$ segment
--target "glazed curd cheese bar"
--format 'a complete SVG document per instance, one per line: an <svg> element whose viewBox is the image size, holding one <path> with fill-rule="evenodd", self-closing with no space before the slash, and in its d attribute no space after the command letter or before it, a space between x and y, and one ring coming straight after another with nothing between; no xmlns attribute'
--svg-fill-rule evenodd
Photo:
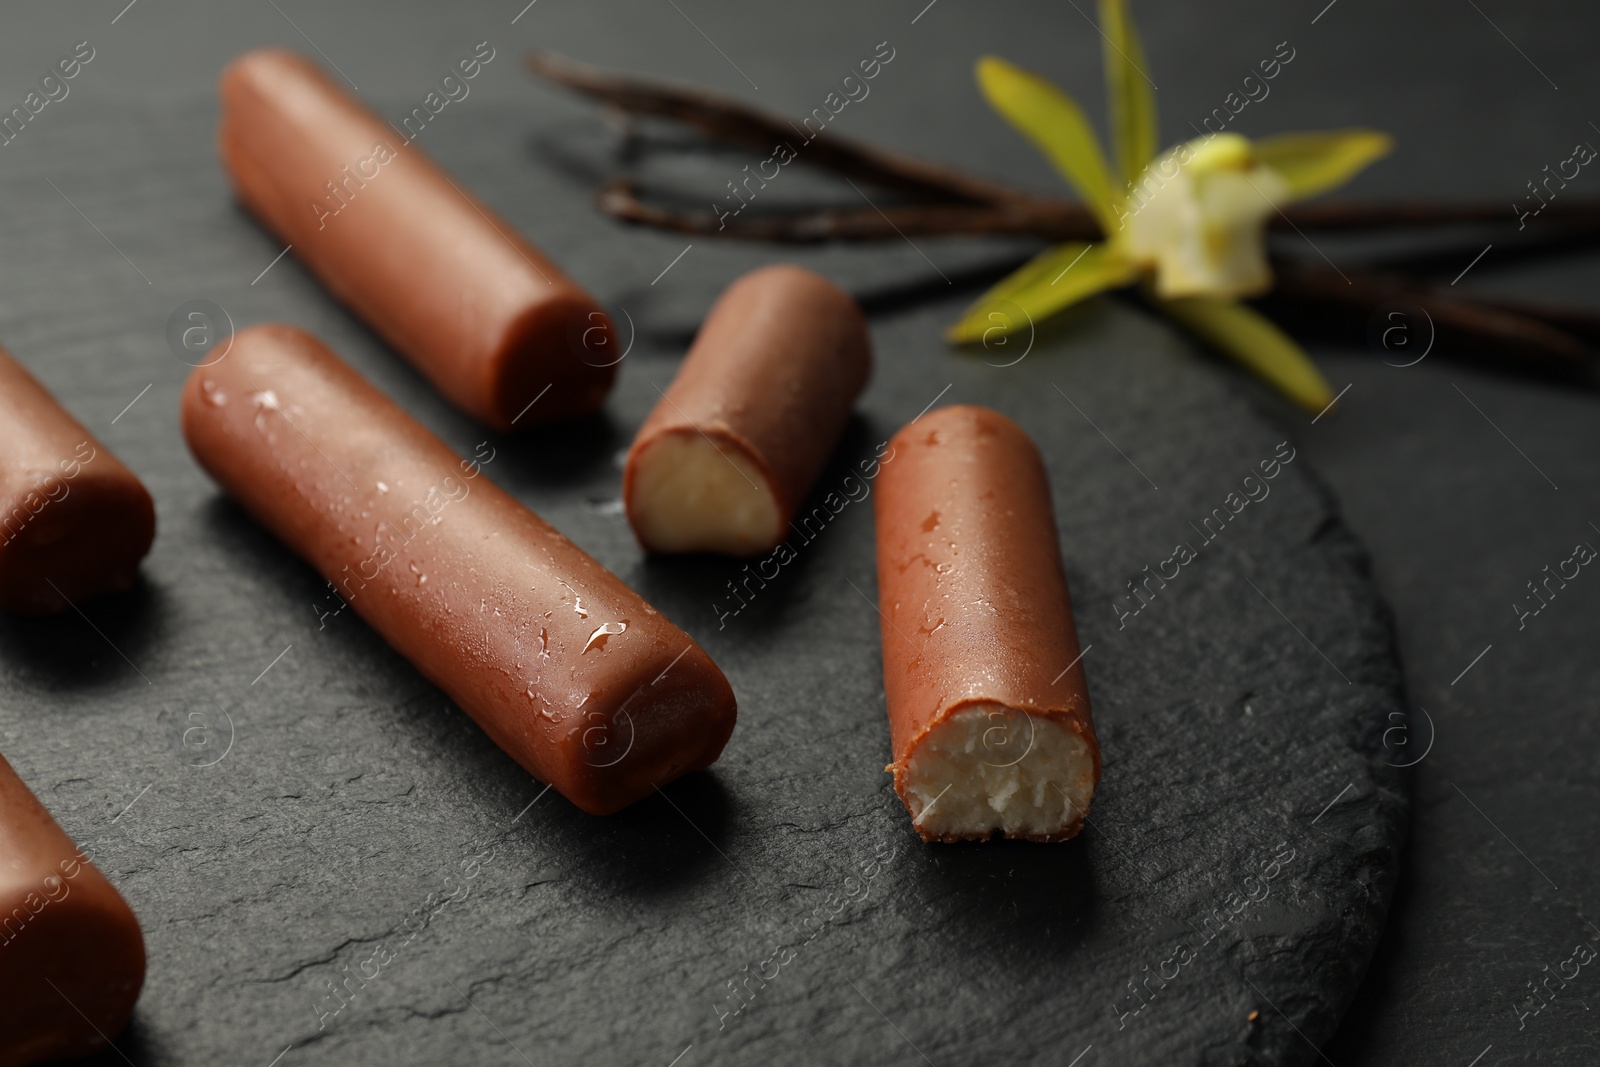
<svg viewBox="0 0 1600 1067"><path fill-rule="evenodd" d="M735 699L727 680L701 647L581 549L482 475L480 464L462 459L306 332L279 324L241 330L225 360L192 372L182 398L182 428L190 449L203 468L278 538L318 570L349 605L424 675L448 694L518 763L589 813L612 813L651 793L657 786L715 762L735 725Z"/></svg>
<svg viewBox="0 0 1600 1067"><path fill-rule="evenodd" d="M80 600L98 593L129 590L136 581L139 564L151 547L156 532L153 500L141 481L58 402L20 363L0 348L0 609L23 614L44 614L64 611Z"/></svg>
<svg viewBox="0 0 1600 1067"><path fill-rule="evenodd" d="M246 53L227 66L220 81L221 123L218 138L222 159L239 198L323 283L461 409L502 432L589 413L600 407L614 381L617 359L611 324L599 305L495 213L449 177L397 128L377 117L310 60L291 51L264 49Z"/></svg>
<svg viewBox="0 0 1600 1067"><path fill-rule="evenodd" d="M1056 842L1076 835L1086 817L1099 776L1099 753L1059 549L1047 475L1036 447L1019 427L997 412L974 405L934 410L904 427L893 437L878 480L875 510L884 679L894 761L887 768L919 834L928 842L1003 837Z"/></svg>
<svg viewBox="0 0 1600 1067"><path fill-rule="evenodd" d="M57 823L4 759L0 756L0 1067L16 1067L48 1060L81 1057L105 1047L127 1024L142 988L147 960L139 923L124 899Z"/></svg>
<svg viewBox="0 0 1600 1067"><path fill-rule="evenodd" d="M771 550L786 538L791 521L836 446L871 369L871 342L864 317L853 299L826 279L795 266L777 265L750 272L728 288L713 307L677 375L639 431L629 451L624 477L624 500L629 520L642 546L655 553L708 552L747 557Z"/></svg>

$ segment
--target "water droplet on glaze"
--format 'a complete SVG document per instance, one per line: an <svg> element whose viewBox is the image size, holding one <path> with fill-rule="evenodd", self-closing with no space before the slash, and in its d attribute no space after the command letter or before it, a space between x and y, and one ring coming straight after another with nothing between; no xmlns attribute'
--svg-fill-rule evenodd
<svg viewBox="0 0 1600 1067"><path fill-rule="evenodd" d="M269 411L281 411L280 405L275 393L271 390L264 390L255 394L253 398L256 409L254 419L256 430L271 439L265 414Z"/></svg>
<svg viewBox="0 0 1600 1067"><path fill-rule="evenodd" d="M939 511L933 510L927 518L922 522L921 529L925 532L930 532L938 525L939 519Z"/></svg>
<svg viewBox="0 0 1600 1067"><path fill-rule="evenodd" d="M218 407L225 405L227 401L226 393L211 379L203 379L201 388L203 401L208 404Z"/></svg>
<svg viewBox="0 0 1600 1067"><path fill-rule="evenodd" d="M389 493L389 486L383 481L376 482L376 487L380 493Z"/></svg>
<svg viewBox="0 0 1600 1067"><path fill-rule="evenodd" d="M583 650L584 654L596 647L603 649L609 637L620 635L626 631L627 625L626 621L603 624L595 630L591 635Z"/></svg>
<svg viewBox="0 0 1600 1067"><path fill-rule="evenodd" d="M588 618L589 612L583 606L581 602L581 598L574 593L574 610L582 618Z"/></svg>
<svg viewBox="0 0 1600 1067"><path fill-rule="evenodd" d="M537 710L537 714L542 718L553 723L558 723L561 718L554 708L536 691L536 683L530 682L526 691L528 698L533 701L545 705Z"/></svg>

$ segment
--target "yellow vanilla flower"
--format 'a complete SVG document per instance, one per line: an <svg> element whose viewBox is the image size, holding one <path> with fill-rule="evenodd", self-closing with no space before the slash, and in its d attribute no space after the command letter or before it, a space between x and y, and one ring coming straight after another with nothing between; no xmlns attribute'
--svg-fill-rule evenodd
<svg viewBox="0 0 1600 1067"><path fill-rule="evenodd" d="M1263 232L1266 221L1291 194L1286 179L1257 159L1249 140L1237 134L1225 133L1177 146L1146 167L1125 202L1121 229L1112 238L1126 258L1142 268L1155 271L1155 293L1166 298L1199 296L1238 297L1263 294L1271 285Z"/></svg>
<svg viewBox="0 0 1600 1067"><path fill-rule="evenodd" d="M1304 407L1316 412L1332 401L1333 393L1304 352L1270 321L1235 299L1265 293L1273 283L1265 247L1265 225L1283 205L1339 186L1391 149L1388 136L1368 129L1285 135L1254 142L1233 132L1207 135L1157 154L1157 120L1141 47L1123 0L1099 0L1119 188L1092 128L1075 101L1047 81L994 57L977 62L977 81L991 105L1049 158L1093 213L1108 239L1100 243L1068 242L1045 251L987 292L946 334L956 344L987 340L1024 328L1105 289L1141 283L1159 309L1204 341L1238 361Z"/></svg>

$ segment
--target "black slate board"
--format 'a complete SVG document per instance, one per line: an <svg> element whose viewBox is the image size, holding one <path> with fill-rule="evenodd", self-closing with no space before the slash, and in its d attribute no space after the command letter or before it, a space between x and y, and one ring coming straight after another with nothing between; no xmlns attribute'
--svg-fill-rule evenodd
<svg viewBox="0 0 1600 1067"><path fill-rule="evenodd" d="M1104 301L1037 337L1026 358L951 354L936 337L971 292L875 316L878 371L822 490L929 403L984 402L1011 414L1037 439L1049 465L1106 769L1089 830L1071 845L922 846L888 786L869 503L851 504L745 612L717 623L731 563L643 559L617 508L617 454L674 370L685 332L723 284L772 250L696 248L652 284L687 241L617 230L588 211L585 174L555 166L553 144L602 146L592 127L486 101L441 125L427 147L639 327L607 412L584 425L501 441L487 471L701 639L740 695L741 723L721 763L621 815L594 820L533 782L349 613L318 622L323 583L216 492L185 454L174 418L184 368L163 343L165 316L183 299L215 299L240 324L278 318L310 327L465 455L486 435L449 409L286 258L251 284L281 247L232 207L210 151L211 110L190 105L137 110L85 100L67 129L40 127L36 154L10 160L3 340L144 477L158 500L161 533L138 592L47 623L0 621L0 749L123 891L143 920L152 959L147 990L121 1051L138 1064L237 1062L519 1062L802 1063L911 1062L1306 1063L1336 1026L1380 930L1405 819L1404 792L1380 739L1401 692L1388 621L1328 494L1299 456L1125 629L1111 606L1128 580L1167 557L1284 438L1260 417L1250 387L1132 308ZM871 253L817 252L800 257L866 296L912 281L994 262L1006 248L932 243ZM381 972L337 1015L327 987L378 954ZM1129 985L1166 970L1182 942L1193 952L1141 1010ZM736 1016L727 983L784 961ZM1222 908L1236 920L1208 942L1205 917ZM437 911L414 937L403 925L419 909ZM104 175L106 144L117 145L115 182ZM104 243L46 182L104 231Z"/></svg>

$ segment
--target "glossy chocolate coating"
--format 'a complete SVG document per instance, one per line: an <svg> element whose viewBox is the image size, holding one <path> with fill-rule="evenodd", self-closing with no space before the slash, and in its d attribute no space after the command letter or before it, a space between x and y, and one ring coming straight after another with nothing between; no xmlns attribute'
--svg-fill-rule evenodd
<svg viewBox="0 0 1600 1067"><path fill-rule="evenodd" d="M740 451L766 476L785 526L793 518L837 444L871 371L872 345L865 318L853 298L820 275L789 265L774 265L748 273L733 283L714 304L676 377L635 437L625 474L624 499L632 505L639 456L656 440L671 434L703 435L724 448ZM768 551L784 538L780 536L755 551Z"/></svg>
<svg viewBox="0 0 1600 1067"><path fill-rule="evenodd" d="M219 148L240 201L298 255L314 274L461 409L499 430L583 415L599 408L615 378L615 345L609 320L596 303L493 212L448 177L401 131L374 115L309 60L292 52L264 48L238 57L221 75Z"/></svg>
<svg viewBox="0 0 1600 1067"><path fill-rule="evenodd" d="M143 984L146 960L142 935L136 917L119 893L90 862L0 756L0 1067L9 1067L89 1054L113 1039L128 1023Z"/></svg>
<svg viewBox="0 0 1600 1067"><path fill-rule="evenodd" d="M150 495L138 478L65 409L11 355L0 349L0 609L35 615L63 611L78 600L103 592L128 590L136 580L139 563L152 547L155 531L155 509Z"/></svg>
<svg viewBox="0 0 1600 1067"><path fill-rule="evenodd" d="M182 398L183 432L199 463L269 529L331 582L346 601L421 672L453 698L517 762L591 814L611 813L649 794L655 786L714 763L733 729L736 703L728 682L703 650L610 572L482 475L479 463L463 460L303 330L268 324L239 332L226 359L191 373Z"/></svg>
<svg viewBox="0 0 1600 1067"><path fill-rule="evenodd" d="M993 410L975 406L953 406L933 411L902 428L891 440L891 451L882 461L875 500L877 558L885 686L897 788L904 799L902 780L911 752L931 727L964 707L990 702L1031 714L1056 718L1087 739L1099 767L1085 678L1059 549L1047 475L1035 445L1017 425Z"/></svg>

